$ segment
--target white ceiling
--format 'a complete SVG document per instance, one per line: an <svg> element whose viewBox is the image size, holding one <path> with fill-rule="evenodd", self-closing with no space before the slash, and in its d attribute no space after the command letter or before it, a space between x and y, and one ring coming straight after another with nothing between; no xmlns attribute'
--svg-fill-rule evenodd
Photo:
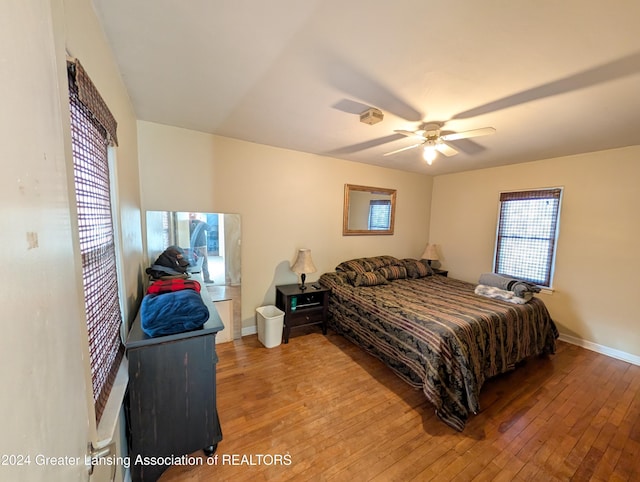
<svg viewBox="0 0 640 482"><path fill-rule="evenodd" d="M636 0L597 1L593 0L172 0L93 0L139 119L211 133L253 142L415 172L435 175L640 144L640 3ZM497 130L493 135L450 142L460 153L450 158L439 155L431 167L423 161L418 148L387 157L382 154L416 143L393 132L397 129L416 130L423 122L444 122L443 130L456 132L491 126ZM359 113L371 106L384 111L384 121L372 126L359 122Z"/></svg>

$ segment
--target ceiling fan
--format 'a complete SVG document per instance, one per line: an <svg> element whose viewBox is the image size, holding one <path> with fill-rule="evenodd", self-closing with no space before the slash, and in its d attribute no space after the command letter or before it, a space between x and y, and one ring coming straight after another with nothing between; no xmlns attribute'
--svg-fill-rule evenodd
<svg viewBox="0 0 640 482"><path fill-rule="evenodd" d="M423 157L430 166L439 152L448 157L456 154L459 152L446 142L487 135L495 133L494 127L487 127L455 133L441 135L440 129L443 124L437 123L431 123L423 126L423 128L415 131L399 130L393 131L405 136L419 140L419 142L415 144L384 154L384 156L392 155L407 150L419 147L423 147Z"/></svg>

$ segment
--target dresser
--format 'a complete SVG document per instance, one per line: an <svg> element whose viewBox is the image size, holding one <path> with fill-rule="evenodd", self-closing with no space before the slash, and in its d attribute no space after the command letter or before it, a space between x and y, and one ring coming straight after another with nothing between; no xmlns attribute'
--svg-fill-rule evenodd
<svg viewBox="0 0 640 482"><path fill-rule="evenodd" d="M126 346L129 363L129 384L126 405L127 425L132 481L156 481L170 465L171 458L177 458L203 449L208 456L213 454L222 438L222 434L216 406L216 334L223 329L223 324L211 301L206 300L211 316L202 329L172 335L150 338L142 332L139 315L134 322L126 342Z"/></svg>

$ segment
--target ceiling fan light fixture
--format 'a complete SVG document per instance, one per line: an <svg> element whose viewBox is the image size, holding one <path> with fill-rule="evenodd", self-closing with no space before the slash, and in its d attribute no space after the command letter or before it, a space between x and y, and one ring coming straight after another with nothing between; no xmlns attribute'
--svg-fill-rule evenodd
<svg viewBox="0 0 640 482"><path fill-rule="evenodd" d="M413 138L419 141L418 143L383 154L386 156L396 154L413 148L422 147L423 151L423 159L430 165L436 159L438 152L448 157L458 154L458 150L447 142L474 137L482 136L495 133L495 128L489 127L460 132L441 135L440 129L442 125L441 123L433 123L429 124L423 124L422 129L413 131L405 130L395 130L394 132L409 138Z"/></svg>
<svg viewBox="0 0 640 482"><path fill-rule="evenodd" d="M436 148L435 143L429 142L424 146L423 153L423 158L430 166L437 156L437 152Z"/></svg>

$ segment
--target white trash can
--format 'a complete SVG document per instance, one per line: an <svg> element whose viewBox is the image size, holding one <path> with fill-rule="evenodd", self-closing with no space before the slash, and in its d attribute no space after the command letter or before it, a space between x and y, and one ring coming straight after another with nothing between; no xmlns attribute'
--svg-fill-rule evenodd
<svg viewBox="0 0 640 482"><path fill-rule="evenodd" d="M282 339L284 312L273 305L267 305L256 309L257 324L258 340L267 348L272 348L281 344Z"/></svg>

